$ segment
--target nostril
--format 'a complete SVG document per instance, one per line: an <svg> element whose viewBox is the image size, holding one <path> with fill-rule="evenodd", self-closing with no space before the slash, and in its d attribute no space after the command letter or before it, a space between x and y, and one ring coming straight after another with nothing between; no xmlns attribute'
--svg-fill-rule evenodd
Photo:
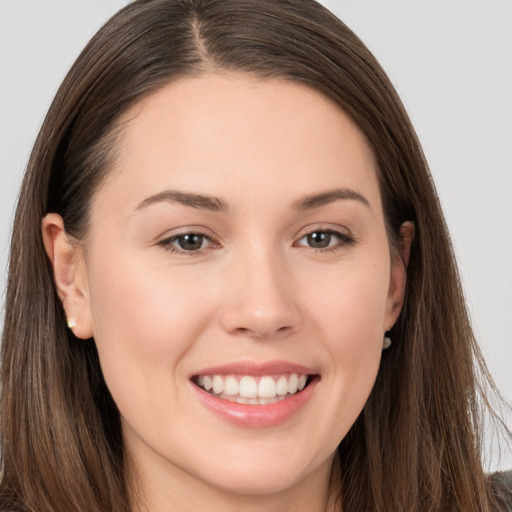
<svg viewBox="0 0 512 512"><path fill-rule="evenodd" d="M267 338L286 336L300 328L302 316L297 308L291 305L283 306L283 304L267 304L265 308L260 307L256 308L251 306L251 304L240 303L235 305L229 305L223 308L219 318L223 329L230 334L264 339Z"/></svg>
<svg viewBox="0 0 512 512"><path fill-rule="evenodd" d="M288 333L293 331L293 326L282 326L275 329L269 327L268 329L262 328L261 329L254 327L255 328L239 327L233 331L235 334L249 336L257 338L263 338L272 337L278 335L284 335Z"/></svg>

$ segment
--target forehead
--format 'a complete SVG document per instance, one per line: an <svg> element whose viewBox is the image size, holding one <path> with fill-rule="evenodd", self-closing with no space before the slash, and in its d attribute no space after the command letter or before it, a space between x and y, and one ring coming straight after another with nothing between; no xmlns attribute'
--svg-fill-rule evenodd
<svg viewBox="0 0 512 512"><path fill-rule="evenodd" d="M126 116L112 179L116 187L125 183L132 193L125 191L125 199L135 201L137 196L157 193L163 188L182 189L189 192L204 192L221 197L233 193L269 194L263 184L273 191L277 185L283 196L294 193L298 196L344 185L379 196L372 152L357 126L330 100L311 88L295 82L273 79L262 79L247 74L225 73L176 80L140 102Z"/></svg>

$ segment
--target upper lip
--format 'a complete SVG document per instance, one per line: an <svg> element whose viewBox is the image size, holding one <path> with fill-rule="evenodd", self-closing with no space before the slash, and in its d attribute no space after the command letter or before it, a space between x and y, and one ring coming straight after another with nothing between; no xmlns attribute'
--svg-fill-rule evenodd
<svg viewBox="0 0 512 512"><path fill-rule="evenodd" d="M240 361L202 369L192 374L191 377L202 375L237 375L262 376L276 374L281 374L294 373L308 375L315 375L319 373L313 369L291 362L279 360L264 362Z"/></svg>

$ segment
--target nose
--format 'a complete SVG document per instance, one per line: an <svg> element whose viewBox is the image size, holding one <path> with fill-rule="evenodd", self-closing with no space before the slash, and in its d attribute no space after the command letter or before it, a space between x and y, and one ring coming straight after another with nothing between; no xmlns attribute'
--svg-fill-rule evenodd
<svg viewBox="0 0 512 512"><path fill-rule="evenodd" d="M283 337L295 332L302 326L302 315L297 302L297 285L284 261L271 252L246 255L243 260L238 260L235 269L231 268L230 277L227 281L225 302L220 317L222 326L225 331L233 335L241 335L260 339L267 338Z"/></svg>

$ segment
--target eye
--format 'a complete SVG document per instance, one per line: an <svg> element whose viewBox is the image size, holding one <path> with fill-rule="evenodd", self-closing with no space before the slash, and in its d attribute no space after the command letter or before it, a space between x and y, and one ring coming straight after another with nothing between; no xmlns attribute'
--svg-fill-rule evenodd
<svg viewBox="0 0 512 512"><path fill-rule="evenodd" d="M203 250L213 245L211 238L204 234L198 233L183 233L171 237L161 241L159 245L172 252L183 253L199 253Z"/></svg>
<svg viewBox="0 0 512 512"><path fill-rule="evenodd" d="M310 247L317 250L334 249L345 244L354 242L354 239L349 235L333 230L315 230L302 237L296 245Z"/></svg>
<svg viewBox="0 0 512 512"><path fill-rule="evenodd" d="M324 248L329 247L331 243L331 239L334 238L331 233L325 232L314 232L309 234L305 237L308 245L314 248Z"/></svg>

